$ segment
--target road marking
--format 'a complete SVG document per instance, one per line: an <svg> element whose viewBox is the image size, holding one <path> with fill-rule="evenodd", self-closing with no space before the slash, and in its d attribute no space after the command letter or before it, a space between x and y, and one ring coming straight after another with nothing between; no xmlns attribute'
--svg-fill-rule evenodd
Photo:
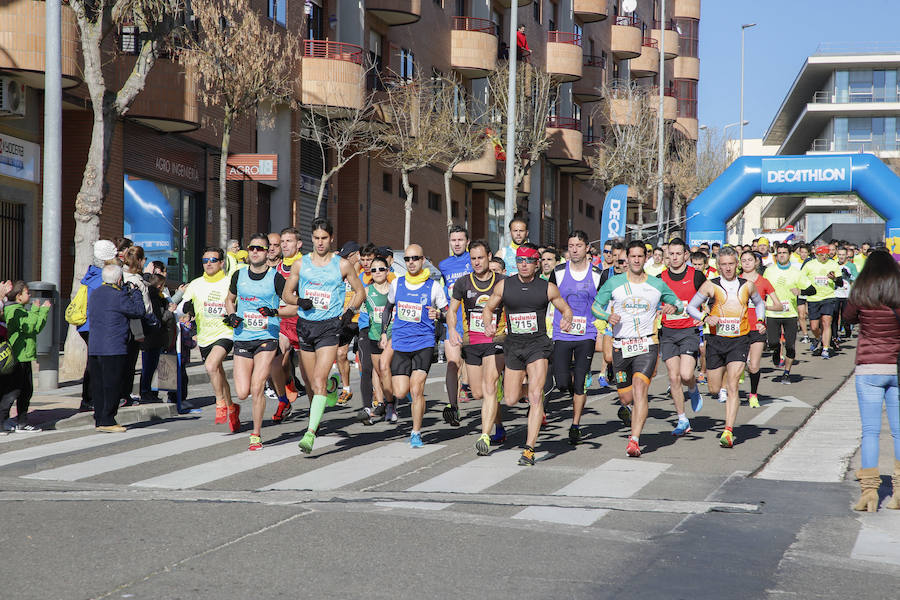
<svg viewBox="0 0 900 600"><path fill-rule="evenodd" d="M590 471L552 494L566 496L627 498L632 496L671 466L669 464L635 460L613 459ZM542 506L531 506L517 513L513 518L585 526L590 525L607 513L608 509L589 509Z"/></svg>
<svg viewBox="0 0 900 600"><path fill-rule="evenodd" d="M0 454L0 467L16 463L45 458L56 455L64 454L134 439L152 434L165 432L165 429L145 428L143 429L130 429L123 433L99 433L53 443L45 444L8 452Z"/></svg>
<svg viewBox="0 0 900 600"><path fill-rule="evenodd" d="M154 487L172 489L184 489L191 488L293 457L299 459L301 454L294 441L289 441L269 446L264 446L263 450L251 452L246 451L209 462L179 470L163 475L133 483L132 486L143 487ZM316 450L336 444L342 438L335 436L317 437L315 445Z"/></svg>
<svg viewBox="0 0 900 600"><path fill-rule="evenodd" d="M180 439L152 445L137 449L94 459L57 468L37 472L23 477L33 479L67 481L75 481L141 464L200 449L221 443L233 438L232 434L218 432L190 436Z"/></svg>
<svg viewBox="0 0 900 600"><path fill-rule="evenodd" d="M527 469L517 464L521 453L514 451L498 451L486 457L477 458L409 488L405 491L416 492L429 492L478 493L518 473L526 473ZM538 461L549 453L541 452L534 455Z"/></svg>
<svg viewBox="0 0 900 600"><path fill-rule="evenodd" d="M42 438L51 433L60 433L56 430L50 430L46 431L42 430L37 432L17 433L9 433L4 435L0 435L0 444L1 444L19 441L24 441L37 438Z"/></svg>
<svg viewBox="0 0 900 600"><path fill-rule="evenodd" d="M793 396L787 396L779 398L772 398L769 402L763 401L761 404L766 407L747 423L750 425L760 426L765 424L780 412L783 408L804 408L808 409L812 408L808 403L804 402Z"/></svg>
<svg viewBox="0 0 900 600"><path fill-rule="evenodd" d="M442 444L430 444L418 449L411 448L407 442L394 442L318 469L260 488L259 491L274 490L333 490L375 475L444 448Z"/></svg>

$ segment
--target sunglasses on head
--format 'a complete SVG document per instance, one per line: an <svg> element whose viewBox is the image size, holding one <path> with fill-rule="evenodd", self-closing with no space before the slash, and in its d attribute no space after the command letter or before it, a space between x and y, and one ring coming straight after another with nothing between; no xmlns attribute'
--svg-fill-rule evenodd
<svg viewBox="0 0 900 600"><path fill-rule="evenodd" d="M405 256L403 261L410 262L421 260L425 257L422 256Z"/></svg>
<svg viewBox="0 0 900 600"><path fill-rule="evenodd" d="M377 267L375 268L371 268L371 272L386 272L390 270L386 267Z"/></svg>
<svg viewBox="0 0 900 600"><path fill-rule="evenodd" d="M264 252L268 250L268 247L256 245L252 245L248 246L248 251L253 251Z"/></svg>
<svg viewBox="0 0 900 600"><path fill-rule="evenodd" d="M537 262L537 259L532 257L525 257L519 256L521 257L516 257L516 262L519 263L523 263L532 264Z"/></svg>
<svg viewBox="0 0 900 600"><path fill-rule="evenodd" d="M216 263L220 262L220 258L202 258L201 261L203 264L212 263Z"/></svg>

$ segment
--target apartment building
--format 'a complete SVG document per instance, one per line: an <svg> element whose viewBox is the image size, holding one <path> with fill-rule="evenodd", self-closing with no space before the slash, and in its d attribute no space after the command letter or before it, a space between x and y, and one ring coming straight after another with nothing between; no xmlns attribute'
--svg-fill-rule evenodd
<svg viewBox="0 0 900 600"><path fill-rule="evenodd" d="M805 62L783 101L763 139L763 144L778 146L777 155L821 154L862 152L873 153L887 163L896 173L900 171L900 49L895 45L865 44L823 44ZM762 211L763 226L767 228L793 226L800 237L811 240L833 223L883 223L882 219L854 195L845 196L809 197L779 196L772 198Z"/></svg>

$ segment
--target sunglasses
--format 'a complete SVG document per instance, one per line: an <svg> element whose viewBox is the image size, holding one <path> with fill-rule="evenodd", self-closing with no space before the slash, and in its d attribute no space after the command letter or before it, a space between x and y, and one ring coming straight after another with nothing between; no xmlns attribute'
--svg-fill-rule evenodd
<svg viewBox="0 0 900 600"><path fill-rule="evenodd" d="M518 263L522 263L533 264L537 262L537 258L527 257L516 257L516 262Z"/></svg>
<svg viewBox="0 0 900 600"><path fill-rule="evenodd" d="M252 251L265 252L268 250L268 247L256 245L252 245L248 246L248 251Z"/></svg>
<svg viewBox="0 0 900 600"><path fill-rule="evenodd" d="M605 249L602 251L604 254L608 254L612 252L611 249Z"/></svg>
<svg viewBox="0 0 900 600"><path fill-rule="evenodd" d="M376 267L378 268L373 268L369 270L372 272L386 272L390 270L386 267Z"/></svg>
<svg viewBox="0 0 900 600"><path fill-rule="evenodd" d="M201 260L202 264L215 263L221 262L219 258L202 258Z"/></svg>
<svg viewBox="0 0 900 600"><path fill-rule="evenodd" d="M616 263L621 265L626 263L626 260L617 260Z"/></svg>
<svg viewBox="0 0 900 600"><path fill-rule="evenodd" d="M405 256L404 259L405 262L410 262L422 260L424 257L420 255L421 256Z"/></svg>

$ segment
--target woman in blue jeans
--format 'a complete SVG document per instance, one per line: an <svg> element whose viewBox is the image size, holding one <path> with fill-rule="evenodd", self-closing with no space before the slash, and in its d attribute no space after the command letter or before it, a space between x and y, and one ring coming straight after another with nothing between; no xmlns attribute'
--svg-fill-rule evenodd
<svg viewBox="0 0 900 600"><path fill-rule="evenodd" d="M845 323L860 323L860 329L856 357L855 382L862 425L861 468L857 473L862 492L859 501L853 506L854 510L876 512L879 500L878 491L881 481L878 465L879 449L879 437L882 421L882 406L886 409L894 445L893 496L886 505L887 509L900 509L900 402L898 398L897 356L900 351L900 269L889 252L877 250L870 254L861 273L854 284L842 314Z"/></svg>

